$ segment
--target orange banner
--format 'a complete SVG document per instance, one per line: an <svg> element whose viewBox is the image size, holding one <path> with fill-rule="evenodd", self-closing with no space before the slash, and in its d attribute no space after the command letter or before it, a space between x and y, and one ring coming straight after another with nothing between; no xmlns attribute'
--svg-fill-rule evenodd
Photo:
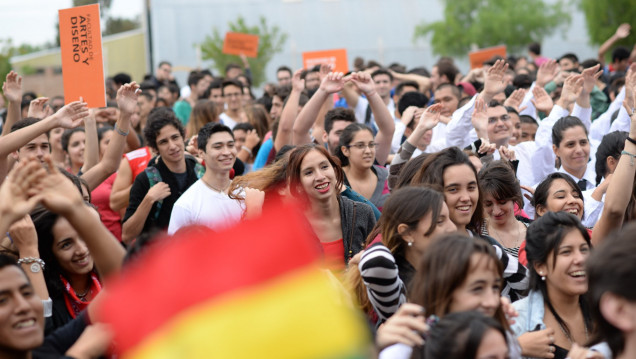
<svg viewBox="0 0 636 359"><path fill-rule="evenodd" d="M100 11L99 4L89 5L59 10L59 26L61 50L65 103L76 101L81 97L87 102L89 108L106 107L106 97L102 53L102 42L100 26Z"/></svg>
<svg viewBox="0 0 636 359"><path fill-rule="evenodd" d="M258 52L259 36L250 34L241 33L227 32L224 41L223 48L222 52L226 54L237 55L243 54L247 57L255 58L258 56Z"/></svg>
<svg viewBox="0 0 636 359"><path fill-rule="evenodd" d="M489 60L496 56L500 56L506 59L506 46L498 46L482 49L469 53L469 58L471 69L477 68L482 66L484 62Z"/></svg>
<svg viewBox="0 0 636 359"><path fill-rule="evenodd" d="M302 53L303 61L303 66L306 70L315 66L315 65L328 64L332 66L334 70L332 71L347 73L349 70L348 66L347 53L346 49L332 49L334 50L329 50L306 52Z"/></svg>

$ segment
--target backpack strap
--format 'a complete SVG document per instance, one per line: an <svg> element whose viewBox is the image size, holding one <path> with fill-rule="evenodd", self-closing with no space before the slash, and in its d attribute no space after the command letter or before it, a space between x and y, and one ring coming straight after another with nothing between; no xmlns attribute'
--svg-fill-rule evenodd
<svg viewBox="0 0 636 359"><path fill-rule="evenodd" d="M144 171L146 174L148 178L150 187L152 187L156 184L163 181L160 173L156 167L152 166L148 166ZM156 202L156 207L154 215L154 219L157 220L159 216L162 205L163 199Z"/></svg>
<svg viewBox="0 0 636 359"><path fill-rule="evenodd" d="M205 172L205 167L199 163L197 162L194 169L197 179L201 179L203 176Z"/></svg>

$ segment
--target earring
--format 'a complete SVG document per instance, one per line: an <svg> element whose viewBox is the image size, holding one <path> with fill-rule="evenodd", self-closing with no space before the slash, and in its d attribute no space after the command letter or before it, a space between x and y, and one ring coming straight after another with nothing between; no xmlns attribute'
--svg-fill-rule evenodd
<svg viewBox="0 0 636 359"><path fill-rule="evenodd" d="M539 273L541 276L541 280L544 281L545 281L546 277L542 274L544 273Z"/></svg>
<svg viewBox="0 0 636 359"><path fill-rule="evenodd" d="M408 245L410 247L412 247L413 243L414 242L408 242L407 246Z"/></svg>

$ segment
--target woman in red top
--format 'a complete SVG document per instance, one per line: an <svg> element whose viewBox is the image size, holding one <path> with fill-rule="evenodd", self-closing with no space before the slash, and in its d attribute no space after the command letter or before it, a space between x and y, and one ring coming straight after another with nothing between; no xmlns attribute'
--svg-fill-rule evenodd
<svg viewBox="0 0 636 359"><path fill-rule="evenodd" d="M110 196L115 179L118 174L114 173L92 191L91 195L92 199L92 203L96 206L100 215L102 222L117 239L121 242L121 218L120 214L112 210L110 206ZM109 126L105 126L98 129L97 134L98 134L99 152L100 162L104 154L113 134L113 127Z"/></svg>

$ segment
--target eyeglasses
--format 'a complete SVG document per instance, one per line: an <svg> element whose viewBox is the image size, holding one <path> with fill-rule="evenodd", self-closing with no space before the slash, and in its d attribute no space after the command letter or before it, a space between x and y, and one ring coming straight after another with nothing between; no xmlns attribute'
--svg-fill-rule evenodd
<svg viewBox="0 0 636 359"><path fill-rule="evenodd" d="M490 124L494 124L499 120L505 122L509 121L511 117L508 115L503 115L500 117L489 117L488 119L488 123Z"/></svg>
<svg viewBox="0 0 636 359"><path fill-rule="evenodd" d="M239 97L243 94L239 93L227 93L223 96L226 97Z"/></svg>
<svg viewBox="0 0 636 359"><path fill-rule="evenodd" d="M372 150L373 149L375 148L377 144L373 142L367 144L360 142L361 143L357 143L346 146L348 148L354 147L355 148L359 150L363 150L367 148L367 147Z"/></svg>

